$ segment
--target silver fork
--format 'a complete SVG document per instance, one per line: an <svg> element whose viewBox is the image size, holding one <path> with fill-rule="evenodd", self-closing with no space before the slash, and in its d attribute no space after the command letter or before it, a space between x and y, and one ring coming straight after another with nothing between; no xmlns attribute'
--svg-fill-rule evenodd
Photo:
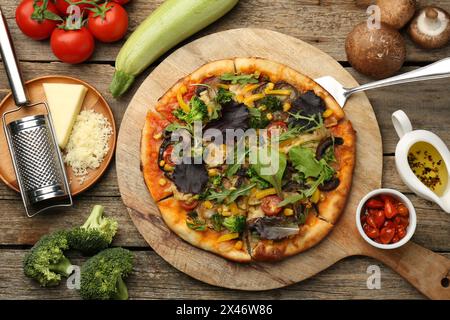
<svg viewBox="0 0 450 320"><path fill-rule="evenodd" d="M354 88L346 88L334 78L330 76L322 77L314 80L333 96L339 105L343 108L347 100L352 94L363 91L394 85L412 82L437 79L450 77L450 58L446 58L429 65L406 73L389 78L362 85Z"/></svg>

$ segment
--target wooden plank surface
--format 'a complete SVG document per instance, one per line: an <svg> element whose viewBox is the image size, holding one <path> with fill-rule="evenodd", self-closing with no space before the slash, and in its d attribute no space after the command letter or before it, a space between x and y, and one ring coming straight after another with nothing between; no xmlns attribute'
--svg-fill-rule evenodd
<svg viewBox="0 0 450 320"><path fill-rule="evenodd" d="M152 251L134 251L135 263L134 271L127 280L130 297L134 299L264 299L268 300L277 299L416 299L424 298L397 274L377 261L369 258L355 257L349 258L335 265L314 277L298 284L275 290L258 292L247 292L223 289L204 284L185 275L170 266ZM74 290L67 289L65 281L55 288L42 288L19 272L16 267L22 263L24 250L2 250L2 262L0 266L0 299L18 298L23 299L78 299L78 293ZM376 265L380 267L381 275L381 289L368 290L367 285L367 267ZM68 255L73 263L79 265L86 259L76 255ZM450 258L450 253L444 255Z"/></svg>
<svg viewBox="0 0 450 320"><path fill-rule="evenodd" d="M275 30L301 39L316 46L329 54L339 61L346 61L344 46L346 36L356 24L366 20L365 5L371 1L351 0L298 0L241 0L237 6L225 17L194 36L191 40L215 32L235 28L249 27ZM55 61L47 41L37 42L29 40L21 33L14 21L15 11L17 0L3 0L1 4L10 25L12 36L16 39L18 55L21 60L36 61ZM134 30L163 0L133 0L127 6L130 18L130 32ZM418 48L408 40L407 45L408 53L407 57L408 61L433 61L450 55L450 48L430 52ZM122 42L113 44L100 45L91 60L99 62L114 61ZM437 4L450 11L450 0L433 1L429 0L420 0L421 4Z"/></svg>
<svg viewBox="0 0 450 320"><path fill-rule="evenodd" d="M82 222L92 206L97 203L103 203L110 214L118 219L122 227L114 244L136 248L137 266L129 285L131 295L136 298L259 298L263 299L280 298L422 298L418 292L387 267L383 267L383 290L368 290L365 285L367 277L365 270L375 260L363 258L349 258L313 278L302 283L279 290L257 293L247 293L218 289L198 282L180 273L168 265L148 247L131 222L120 198L116 180L116 172L113 163L100 183L76 199L75 207L64 212L31 220L25 219L20 198L0 183L0 298L74 298L78 295L61 287L49 290L41 289L23 277L20 268L24 250L46 232L76 225ZM348 66L343 48L346 35L355 24L365 19L365 8L371 0L281 0L276 2L268 0L241 0L238 6L224 18L196 35L192 39L218 31L241 27L261 27L279 31L306 41L318 47ZM394 164L393 154L398 140L390 122L390 113L401 108L409 115L415 127L430 130L441 136L446 143L450 145L450 133L447 128L450 117L450 98L447 94L450 80L446 79L383 89L367 93L375 111L382 133L385 153L382 185L409 192L398 177ZM3 0L1 5L7 16L26 78L30 79L42 75L57 74L73 76L89 82L104 94L112 108L118 125L131 98L141 82L150 73L150 69L140 76L132 90L119 100L114 100L107 91L113 71L113 61L121 44L99 45L96 53L89 64L70 66L55 61L47 41L37 42L25 38L18 30L14 20L14 11L18 0ZM430 249L450 257L450 216L444 213L435 205L408 194L417 208L419 221L414 241ZM408 71L427 62L450 56L450 46L440 50L426 51L417 48L408 41L408 66L401 71ZM163 0L133 0L128 7L132 30ZM9 88L2 65L0 70L0 99L6 94ZM450 10L450 0L435 1L420 1L421 4L434 3ZM350 68L346 68L361 84L370 81Z"/></svg>

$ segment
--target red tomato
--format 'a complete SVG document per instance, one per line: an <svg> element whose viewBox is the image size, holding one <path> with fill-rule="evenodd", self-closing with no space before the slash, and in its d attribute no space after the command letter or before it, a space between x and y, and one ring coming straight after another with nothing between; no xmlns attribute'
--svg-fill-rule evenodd
<svg viewBox="0 0 450 320"><path fill-rule="evenodd" d="M27 36L35 40L43 40L49 38L53 31L56 27L59 20L52 20L44 18L44 14L45 8L43 8L43 1L38 1L35 7L33 0L23 0L16 9L16 17L15 15L16 22L21 31ZM46 10L51 13L55 14L55 19L58 17L58 12L55 6L50 2L48 2ZM38 17L32 18L33 13Z"/></svg>
<svg viewBox="0 0 450 320"><path fill-rule="evenodd" d="M397 234L395 235L394 236L391 241L391 243L398 243L396 242L400 241L400 239Z"/></svg>
<svg viewBox="0 0 450 320"><path fill-rule="evenodd" d="M272 196L267 196L262 199L261 208L267 216L272 216L276 215L281 212L282 208L283 207L278 207L278 204L282 202L282 199L276 195L270 195Z"/></svg>
<svg viewBox="0 0 450 320"><path fill-rule="evenodd" d="M100 41L105 42L114 42L123 38L127 32L128 26L128 15L125 9L119 3L105 3L105 4L89 12L87 27L94 37Z"/></svg>
<svg viewBox="0 0 450 320"><path fill-rule="evenodd" d="M175 166L175 163L172 158L172 155L174 147L171 143L164 151L163 156L163 157L165 164L167 164L170 166Z"/></svg>
<svg viewBox="0 0 450 320"><path fill-rule="evenodd" d="M383 225L385 221L385 215L383 211L381 210L375 210L372 215L373 218L375 222L377 228L381 228Z"/></svg>
<svg viewBox="0 0 450 320"><path fill-rule="evenodd" d="M196 91L196 86L191 85L187 87L187 91L183 96L183 100L188 104L194 95Z"/></svg>
<svg viewBox="0 0 450 320"><path fill-rule="evenodd" d="M278 130L278 135L283 132L287 130L288 127L286 123L282 121L272 121L267 128L267 134L270 138L275 131L276 130Z"/></svg>
<svg viewBox="0 0 450 320"><path fill-rule="evenodd" d="M383 202L389 201L394 202L394 200L390 195L382 194L383 195L379 195L379 196Z"/></svg>
<svg viewBox="0 0 450 320"><path fill-rule="evenodd" d="M386 218L390 219L396 216L398 212L396 207L391 200L386 200L385 203L384 210L386 217Z"/></svg>
<svg viewBox="0 0 450 320"><path fill-rule="evenodd" d="M132 0L113 0L113 2L120 3L118 4L123 5L128 3Z"/></svg>
<svg viewBox="0 0 450 320"><path fill-rule="evenodd" d="M409 211L407 207L402 203L399 203L397 206L397 210L398 214L404 217L407 217L409 215Z"/></svg>
<svg viewBox="0 0 450 320"><path fill-rule="evenodd" d="M180 206L184 209L188 211L192 210L197 207L197 205L200 203L196 200L194 200L189 202L183 201L178 201L180 202Z"/></svg>
<svg viewBox="0 0 450 320"><path fill-rule="evenodd" d="M374 228L378 228L377 223L375 221L374 217L371 215L369 215L366 220L367 224L372 227Z"/></svg>
<svg viewBox="0 0 450 320"><path fill-rule="evenodd" d="M384 203L378 199L372 198L366 203L366 207L372 209L383 209L384 207Z"/></svg>
<svg viewBox="0 0 450 320"><path fill-rule="evenodd" d="M395 227L396 227L394 222L390 220L386 220L383 226L383 227L387 228L391 228L395 229Z"/></svg>
<svg viewBox="0 0 450 320"><path fill-rule="evenodd" d="M67 10L70 5L66 0L54 0L55 5L59 12L62 16L68 16L70 12L68 14ZM93 5L85 3L81 4L78 4L76 3L84 0L71 0L71 2L72 2L80 8L80 13L82 13L86 14L88 10L85 9L89 8L91 8L94 6Z"/></svg>
<svg viewBox="0 0 450 320"><path fill-rule="evenodd" d="M366 223L367 219L367 214L366 216L365 214L361 216L361 225L364 225Z"/></svg>
<svg viewBox="0 0 450 320"><path fill-rule="evenodd" d="M408 227L409 223L409 219L407 217L403 217L398 215L394 218L394 222L396 226L401 226L405 228Z"/></svg>
<svg viewBox="0 0 450 320"><path fill-rule="evenodd" d="M403 239L406 235L406 229L402 226L398 226L396 229L396 235L399 239Z"/></svg>
<svg viewBox="0 0 450 320"><path fill-rule="evenodd" d="M381 243L385 244L389 244L393 238L395 234L396 231L395 228L384 227L380 232L380 237Z"/></svg>
<svg viewBox="0 0 450 320"><path fill-rule="evenodd" d="M371 227L371 226L367 224L363 226L364 231L369 238L374 239L378 237L379 236L379 232L377 228Z"/></svg>
<svg viewBox="0 0 450 320"><path fill-rule="evenodd" d="M57 58L64 62L74 64L84 62L93 54L95 47L94 38L87 29L87 28L83 27L78 30L73 30L55 29L52 34L50 43L53 52Z"/></svg>

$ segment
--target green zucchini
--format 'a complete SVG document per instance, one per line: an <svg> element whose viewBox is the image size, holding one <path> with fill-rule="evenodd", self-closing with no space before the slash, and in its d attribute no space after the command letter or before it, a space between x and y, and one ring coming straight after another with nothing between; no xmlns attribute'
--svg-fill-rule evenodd
<svg viewBox="0 0 450 320"><path fill-rule="evenodd" d="M121 49L116 59L115 72L110 87L110 91L114 97L118 97L125 93L134 81L136 76L146 69L149 65L174 46L218 19L228 12L237 4L238 0L166 0L147 18L138 27L131 35Z"/></svg>

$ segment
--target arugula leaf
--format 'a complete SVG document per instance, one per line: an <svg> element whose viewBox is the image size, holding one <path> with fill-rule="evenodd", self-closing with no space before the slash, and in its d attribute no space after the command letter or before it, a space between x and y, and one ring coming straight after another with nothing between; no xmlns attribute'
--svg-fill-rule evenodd
<svg viewBox="0 0 450 320"><path fill-rule="evenodd" d="M215 100L218 104L223 105L228 103L231 102L235 94L230 91L223 88L219 88L217 95L216 94Z"/></svg>
<svg viewBox="0 0 450 320"><path fill-rule="evenodd" d="M293 204L305 198L305 196L306 195L298 193L300 194L296 194L285 197L283 201L278 204L278 207L282 207L287 205L289 204Z"/></svg>
<svg viewBox="0 0 450 320"><path fill-rule="evenodd" d="M221 80L226 81L231 81L231 84L242 84L240 85L246 84L253 83L258 83L258 77L254 74L244 74L238 75L230 73L224 73L220 78Z"/></svg>
<svg viewBox="0 0 450 320"><path fill-rule="evenodd" d="M314 116L310 117L303 116L299 114L289 114L298 120L301 119L307 121L307 125L290 125L287 131L281 133L278 138L279 141L283 141L294 138L301 134L305 133L309 133L319 129L323 127L323 119L321 115Z"/></svg>
<svg viewBox="0 0 450 320"><path fill-rule="evenodd" d="M307 208L306 208L303 213L299 214L297 218L298 218L297 224L301 225L305 224L307 216L309 215L309 210L311 209Z"/></svg>
<svg viewBox="0 0 450 320"><path fill-rule="evenodd" d="M241 167L242 164L238 161L235 162L235 163L228 166L226 171L225 174L228 177L230 177L236 174Z"/></svg>
<svg viewBox="0 0 450 320"><path fill-rule="evenodd" d="M245 158L249 152L251 150L247 149L246 151L241 154L239 158L235 157L235 161L233 164L229 165L226 171L225 175L228 177L230 177L236 174L241 167L243 163ZM236 150L235 148L235 152L236 154Z"/></svg>
<svg viewBox="0 0 450 320"><path fill-rule="evenodd" d="M294 165L296 170L301 174L304 179L309 178L316 178L308 184L309 188L302 193L304 197L308 198L312 196L318 187L326 181L332 178L335 172L333 168L330 167L326 160L322 158L319 162L316 158L314 154L311 149L305 148L300 146L296 146L298 147L291 148L289 152L289 158Z"/></svg>
<svg viewBox="0 0 450 320"><path fill-rule="evenodd" d="M210 190L208 195L206 195L205 199L208 200L213 200L217 202L218 203L223 203L227 197L231 194L232 190L227 189L225 190L218 191L212 190Z"/></svg>
<svg viewBox="0 0 450 320"><path fill-rule="evenodd" d="M250 115L249 124L250 127L256 129L261 129L266 127L270 122L262 111L257 108L248 108L249 114Z"/></svg>
<svg viewBox="0 0 450 320"><path fill-rule="evenodd" d="M323 170L323 166L320 162L316 160L315 155L311 149L302 147L294 147L289 150L289 158L294 165L297 171L304 174L304 177L307 178L312 177L317 178Z"/></svg>
<svg viewBox="0 0 450 320"><path fill-rule="evenodd" d="M323 127L324 124L322 114L318 113L319 114L314 114L310 116L306 116L301 114L301 112L297 112L299 113L290 113L288 114L294 118L293 124L297 127L300 127L303 132L311 132Z"/></svg>
<svg viewBox="0 0 450 320"><path fill-rule="evenodd" d="M323 182L330 180L334 175L335 174L335 170L331 167L329 165L323 157L319 162L320 162L323 168L321 175L323 176Z"/></svg>
<svg viewBox="0 0 450 320"><path fill-rule="evenodd" d="M241 187L241 188L234 190L231 193L228 197L226 204L229 204L234 202L238 197L248 195L251 189L255 187L255 184L249 184L249 185Z"/></svg>
<svg viewBox="0 0 450 320"><path fill-rule="evenodd" d="M270 183L276 190L278 195L281 197L282 191L282 180L287 164L287 160L286 156L282 153L268 149L268 157L265 162L269 162L264 164L259 156L257 159L257 163L251 166L255 171L258 175L260 177ZM273 170L277 161L278 161L277 171L273 173ZM268 174L264 171L272 171L272 172Z"/></svg>
<svg viewBox="0 0 450 320"><path fill-rule="evenodd" d="M237 189L232 190L228 189L217 192L213 190L211 190L209 195L205 197L208 200L213 200L217 202L218 203L222 203L225 201L226 204L229 204L235 201L238 197L242 196L247 195L252 188L257 184L248 184L250 185L243 186Z"/></svg>
<svg viewBox="0 0 450 320"><path fill-rule="evenodd" d="M256 183L258 189L266 189L270 187L270 183L259 177L255 170L251 167L250 166L247 170L246 174L249 179L251 183Z"/></svg>
<svg viewBox="0 0 450 320"><path fill-rule="evenodd" d="M198 231L205 231L206 229L206 223L198 217L198 213L194 211L188 213L186 221L186 224L190 229Z"/></svg>
<svg viewBox="0 0 450 320"><path fill-rule="evenodd" d="M329 163L333 163L337 161L334 150L334 138L333 140L333 145L327 148L323 156L322 155L322 159L324 159L326 163L331 164Z"/></svg>

